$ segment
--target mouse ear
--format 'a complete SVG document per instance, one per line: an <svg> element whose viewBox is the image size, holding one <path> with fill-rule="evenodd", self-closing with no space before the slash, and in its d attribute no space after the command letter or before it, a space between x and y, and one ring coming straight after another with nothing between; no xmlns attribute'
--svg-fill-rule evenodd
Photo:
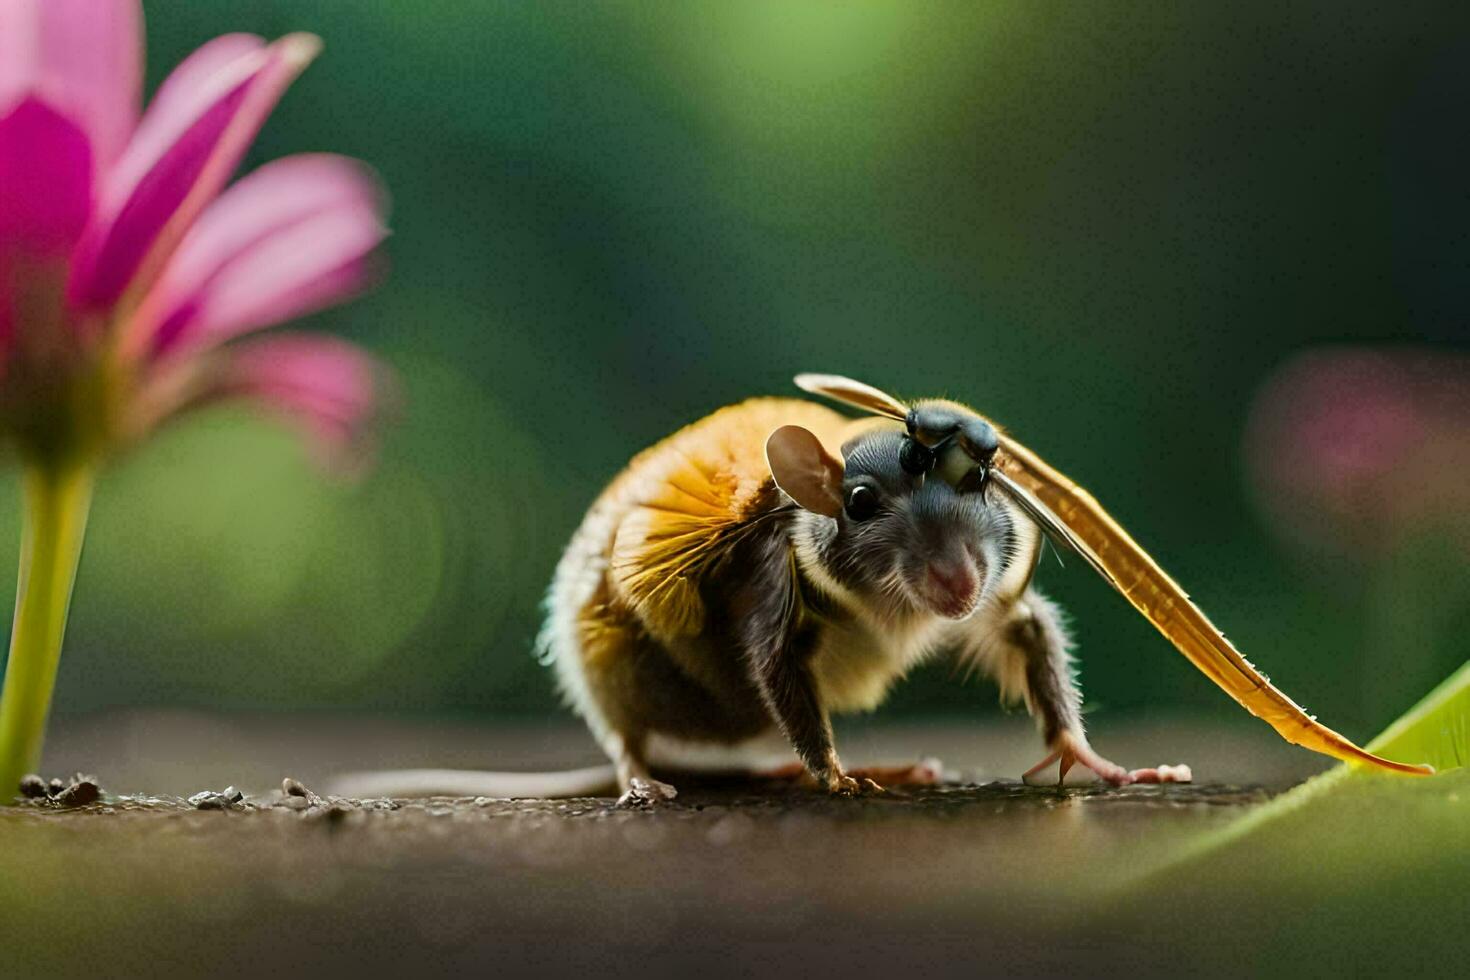
<svg viewBox="0 0 1470 980"><path fill-rule="evenodd" d="M878 415L906 422L908 409L901 401L882 391L864 383L838 375L804 373L795 376L794 381L796 385L807 392L824 396Z"/></svg>
<svg viewBox="0 0 1470 980"><path fill-rule="evenodd" d="M778 487L806 510L836 519L842 508L842 484L844 469L842 462L830 455L811 431L796 425L788 425L777 429L768 438L765 449L767 463Z"/></svg>

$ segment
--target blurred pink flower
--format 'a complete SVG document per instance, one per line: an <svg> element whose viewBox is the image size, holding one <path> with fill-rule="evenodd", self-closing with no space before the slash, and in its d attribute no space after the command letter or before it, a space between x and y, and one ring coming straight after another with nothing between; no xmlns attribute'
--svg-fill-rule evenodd
<svg viewBox="0 0 1470 980"><path fill-rule="evenodd" d="M1301 354L1272 374L1255 400L1246 432L1245 452L1253 494L1278 531L1295 543L1344 558L1373 559L1412 534L1426 529L1461 536L1470 548L1470 388L1470 356L1405 349L1327 349Z"/></svg>
<svg viewBox="0 0 1470 980"><path fill-rule="evenodd" d="M132 442L182 409L228 397L245 397L302 422L325 449L355 447L371 415L378 372L366 355L342 341L307 336L237 339L351 296L370 280L374 248L385 236L383 196L373 175L354 160L323 154L293 156L268 163L225 190L242 157L284 90L320 49L316 37L295 33L272 43L247 34L222 35L199 48L169 74L140 118L142 41L140 8L130 0L0 0L0 428L28 458L96 456Z"/></svg>
<svg viewBox="0 0 1470 980"><path fill-rule="evenodd" d="M0 440L15 448L24 466L24 523L17 599L0 706L0 803L6 802L22 773L37 765L97 468L109 456L189 408L228 398L245 398L298 421L336 459L356 458L376 400L380 373L366 354L338 339L303 335L239 338L348 297L370 280L372 253L384 236L383 197L374 177L359 163L323 153L290 157L267 164L225 190L243 155L285 89L320 49L315 37L295 33L270 44L253 35L227 34L200 47L170 74L140 117L142 16L136 0L0 0Z"/></svg>

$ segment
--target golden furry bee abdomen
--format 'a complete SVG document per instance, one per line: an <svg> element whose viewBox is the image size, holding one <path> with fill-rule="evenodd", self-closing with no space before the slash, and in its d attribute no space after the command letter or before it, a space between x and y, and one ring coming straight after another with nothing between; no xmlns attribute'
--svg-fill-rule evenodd
<svg viewBox="0 0 1470 980"><path fill-rule="evenodd" d="M744 531L781 505L763 452L767 436L782 425L797 424L812 430L836 453L844 437L871 422L847 418L822 406L794 399L759 398L726 407L686 427L637 455L594 502L559 564L548 599L548 618L541 642L545 657L555 666L564 695L604 741L610 731L643 730L696 739L736 741L768 728L770 720L707 605L704 592Z"/></svg>

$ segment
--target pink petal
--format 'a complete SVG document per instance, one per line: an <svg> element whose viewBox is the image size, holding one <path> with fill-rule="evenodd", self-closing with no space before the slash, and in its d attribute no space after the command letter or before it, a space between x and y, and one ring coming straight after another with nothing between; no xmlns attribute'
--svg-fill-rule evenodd
<svg viewBox="0 0 1470 980"><path fill-rule="evenodd" d="M81 233L91 206L91 150L86 136L75 124L44 102L27 97L0 120L0 254L36 256L64 256Z"/></svg>
<svg viewBox="0 0 1470 980"><path fill-rule="evenodd" d="M268 163L232 186L204 212L175 255L136 320L137 341L151 341L155 353L216 343L246 331L270 326L340 300L363 286L371 276L367 255L387 234L380 217L384 201L377 179L360 162L327 154L306 154Z"/></svg>
<svg viewBox="0 0 1470 980"><path fill-rule="evenodd" d="M70 289L73 304L85 308L102 308L117 302L129 288L138 297L156 277L201 210L218 194L282 93L320 48L314 36L297 34L260 48L234 38L186 61L165 84L160 103L151 107L109 179L95 220L79 244Z"/></svg>
<svg viewBox="0 0 1470 980"><path fill-rule="evenodd" d="M18 330L28 325L31 330L57 329L66 257L87 219L91 202L91 150L85 134L69 120L36 98L26 98L0 120L0 367L7 361Z"/></svg>
<svg viewBox="0 0 1470 980"><path fill-rule="evenodd" d="M235 33L218 36L200 46L174 68L159 86L149 103L148 110L133 135L128 154L129 170L117 179L132 186L178 137L181 129L205 110L220 88L250 69L253 59L262 58L268 45L263 38L253 34Z"/></svg>
<svg viewBox="0 0 1470 980"><path fill-rule="evenodd" d="M280 334L241 343L224 350L227 359L211 397L244 396L255 400L268 410L302 424L328 458L340 461L362 448L382 395L384 376L380 367L366 352L348 342L324 335Z"/></svg>
<svg viewBox="0 0 1470 980"><path fill-rule="evenodd" d="M99 172L118 157L137 121L142 69L142 20L140 6L132 0L0 0L0 114L14 101L35 94L75 121L90 139Z"/></svg>

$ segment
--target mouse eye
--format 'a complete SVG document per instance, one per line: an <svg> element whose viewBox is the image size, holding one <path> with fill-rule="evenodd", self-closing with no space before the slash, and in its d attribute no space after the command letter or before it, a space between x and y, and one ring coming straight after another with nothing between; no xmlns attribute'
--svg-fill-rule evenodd
<svg viewBox="0 0 1470 980"><path fill-rule="evenodd" d="M869 486L859 484L851 489L848 494L845 506L845 510L848 517L856 521L865 521L874 515L878 508L879 501L877 493Z"/></svg>

